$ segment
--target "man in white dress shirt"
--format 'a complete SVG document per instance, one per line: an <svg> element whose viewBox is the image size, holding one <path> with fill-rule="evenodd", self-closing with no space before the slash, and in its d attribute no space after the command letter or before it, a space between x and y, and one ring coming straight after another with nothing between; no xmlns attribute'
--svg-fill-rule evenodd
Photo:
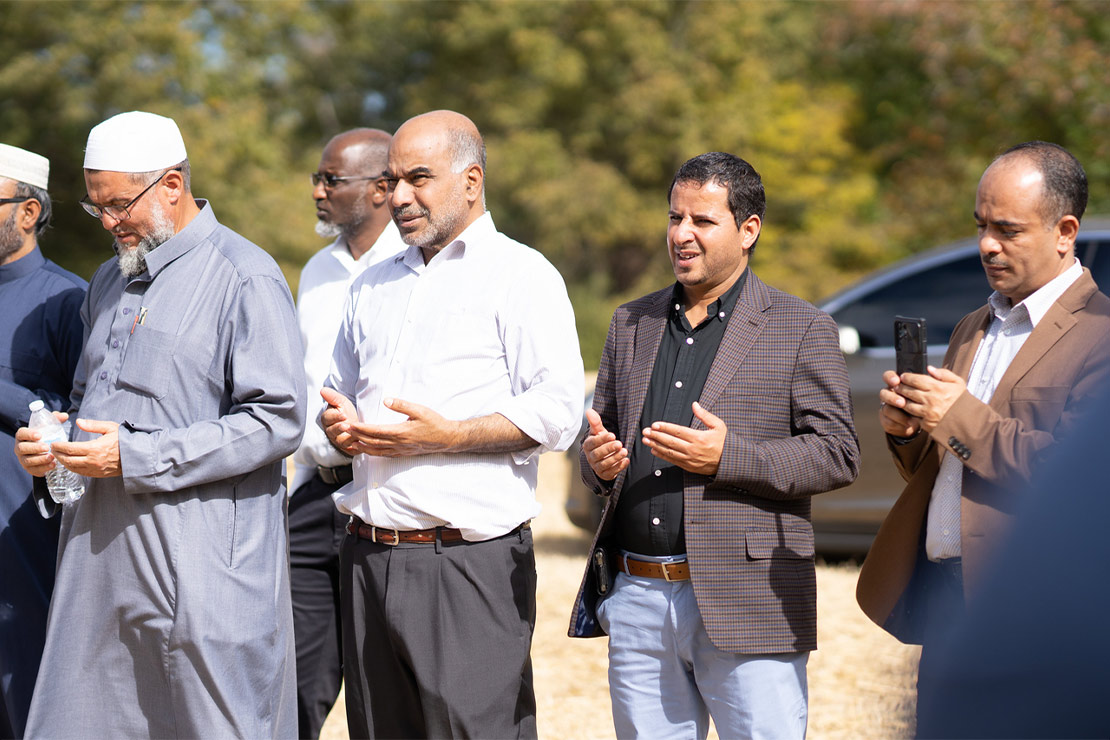
<svg viewBox="0 0 1110 740"><path fill-rule="evenodd" d="M335 448L315 421L325 404L318 392L327 376L349 285L369 266L399 253L405 246L389 214L387 188L383 177L391 136L380 130L361 128L341 133L328 141L312 179L317 218L316 233L335 240L310 258L300 276L297 305L298 321L305 352L304 363L310 409L304 438L295 455L296 470L289 511L291 579L297 662L299 738L316 738L339 693L342 676L342 661L339 598L339 548L347 519L336 508L330 496L352 478L350 457Z"/></svg>
<svg viewBox="0 0 1110 740"><path fill-rule="evenodd" d="M536 737L530 649L535 616L536 573L529 521L540 512L535 496L538 454L568 448L579 430L584 381L573 313L561 276L541 254L499 233L484 206L485 147L476 126L462 114L439 110L409 120L394 135L386 171L392 214L408 250L369 269L352 285L324 396L329 405L321 420L330 439L354 456L354 480L336 496L340 510L353 516L341 549L346 710L351 737Z"/></svg>

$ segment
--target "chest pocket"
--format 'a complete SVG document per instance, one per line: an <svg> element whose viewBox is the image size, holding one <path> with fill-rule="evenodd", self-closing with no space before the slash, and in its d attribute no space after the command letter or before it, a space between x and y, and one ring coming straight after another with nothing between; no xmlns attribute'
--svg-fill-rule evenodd
<svg viewBox="0 0 1110 740"><path fill-rule="evenodd" d="M1067 386L1019 386L1012 388L1009 399L1012 415L1034 428L1049 431L1056 428L1064 409L1071 389Z"/></svg>
<svg viewBox="0 0 1110 740"><path fill-rule="evenodd" d="M35 351L24 351L12 349L9 357L0 361L0 377L6 376L16 384L29 388L41 387L41 381L44 370L44 363L42 357Z"/></svg>
<svg viewBox="0 0 1110 740"><path fill-rule="evenodd" d="M160 399L166 395L172 376L175 339L173 335L144 327L140 325L129 339L118 377L118 381L120 386Z"/></svg>

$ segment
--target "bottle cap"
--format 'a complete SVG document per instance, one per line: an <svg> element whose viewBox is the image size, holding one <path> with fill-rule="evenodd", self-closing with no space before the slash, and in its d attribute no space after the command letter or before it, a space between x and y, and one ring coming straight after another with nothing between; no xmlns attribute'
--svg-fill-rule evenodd
<svg viewBox="0 0 1110 740"><path fill-rule="evenodd" d="M29 411L34 412L40 410L44 408L44 402L41 400L33 400L29 405Z"/></svg>

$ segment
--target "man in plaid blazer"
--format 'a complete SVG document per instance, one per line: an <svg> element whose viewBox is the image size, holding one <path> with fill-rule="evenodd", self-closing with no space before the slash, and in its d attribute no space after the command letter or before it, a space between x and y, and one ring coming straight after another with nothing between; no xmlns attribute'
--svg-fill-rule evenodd
<svg viewBox="0 0 1110 740"><path fill-rule="evenodd" d="M610 687L617 736L706 737L710 715L722 737L803 738L807 719L806 661L816 645L816 592L809 496L849 484L857 474L859 455L845 366L834 321L806 302L765 285L746 266L760 234L765 198L759 174L744 160L715 151L689 160L680 168L671 185L667 245L677 284L619 307L610 325L581 456L583 478L597 493L609 496L571 621L571 636L609 635Z"/></svg>

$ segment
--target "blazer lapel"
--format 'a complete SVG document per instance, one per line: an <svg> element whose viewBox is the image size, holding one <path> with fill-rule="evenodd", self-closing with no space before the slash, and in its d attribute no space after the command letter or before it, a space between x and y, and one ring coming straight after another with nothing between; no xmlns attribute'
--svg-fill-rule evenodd
<svg viewBox="0 0 1110 740"><path fill-rule="evenodd" d="M1073 283L1049 309L1025 342L1005 372L992 397L992 407L997 403L1001 406L1008 402L1013 387L1062 337L1077 324L1075 313L1085 306L1097 288L1088 270L1084 268L1083 275Z"/></svg>
<svg viewBox="0 0 1110 740"><path fill-rule="evenodd" d="M952 358L952 372L966 381L969 377L973 361L991 320L992 314L988 306L978 309L982 314L979 321L970 328L971 334L970 339L965 341L962 337L953 336L949 343L961 347Z"/></svg>
<svg viewBox="0 0 1110 740"><path fill-rule="evenodd" d="M628 376L627 406L628 412L623 420L622 438L627 444L639 434L638 426L641 419L652 372L661 342L673 296L671 291L664 290L659 293L657 299L639 318L635 334L631 371Z"/></svg>
<svg viewBox="0 0 1110 740"><path fill-rule="evenodd" d="M743 288L734 308L733 316L729 318L721 342L702 391L699 403L703 408L710 409L723 391L730 379L735 375L766 324L765 311L771 304L769 292L765 284L749 269ZM692 424L693 428L703 429L704 425L696 417Z"/></svg>

